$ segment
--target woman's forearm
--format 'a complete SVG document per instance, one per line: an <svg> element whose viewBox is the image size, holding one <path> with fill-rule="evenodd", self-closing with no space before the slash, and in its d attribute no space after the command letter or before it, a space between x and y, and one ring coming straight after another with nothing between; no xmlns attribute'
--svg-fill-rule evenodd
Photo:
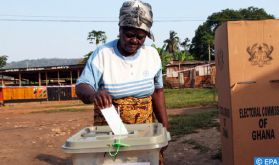
<svg viewBox="0 0 279 165"><path fill-rule="evenodd" d="M163 126L167 128L167 129L169 128L168 117L165 105L165 101L163 88L159 89L155 89L154 94L153 92L152 98L153 110L158 121L163 124Z"/></svg>
<svg viewBox="0 0 279 165"><path fill-rule="evenodd" d="M88 84L83 83L76 85L76 94L80 100L81 100L86 104L92 104L94 100L93 100L94 98L95 92L96 94L95 90Z"/></svg>

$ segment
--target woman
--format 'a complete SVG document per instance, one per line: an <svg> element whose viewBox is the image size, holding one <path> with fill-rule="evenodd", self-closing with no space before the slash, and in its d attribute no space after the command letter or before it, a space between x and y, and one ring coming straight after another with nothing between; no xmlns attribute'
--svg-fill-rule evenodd
<svg viewBox="0 0 279 165"><path fill-rule="evenodd" d="M94 125L102 125L107 124L101 114L99 109L108 108L113 104L116 108L120 110L120 116L123 122L127 124L144 123L152 123L156 118L164 127L168 128L168 119L165 104L163 88L161 60L156 49L152 47L143 45L147 36L152 39L154 39L150 30L153 20L152 10L150 5L141 1L136 0L124 2L120 10L119 21L119 39L114 40L99 47L95 50L88 60L86 65L80 77L77 82L76 89L77 96L85 103L93 103L95 108L94 113Z"/></svg>
<svg viewBox="0 0 279 165"><path fill-rule="evenodd" d="M76 91L79 98L86 103L93 103L97 109L107 108L114 104L118 107L120 106L128 110L120 109L123 115L132 116L125 113L132 107L122 106L122 104L129 105L131 104L123 102L138 102L140 105L135 107L136 109L140 107L145 110L144 112L145 116L141 116L141 110L138 112L129 112L134 114L134 119L127 119L122 120L127 123L133 123L131 120L137 121L139 123L153 122L152 109L158 121L168 128L168 122L164 98L162 77L161 62L158 53L153 47L143 46L146 36L152 39L154 38L150 31L153 20L152 10L150 5L141 1L129 1L124 2L120 10L119 23L119 39L110 42L97 48L88 60L83 72L77 82ZM99 110L94 112L98 114ZM98 121L93 121L97 124Z"/></svg>

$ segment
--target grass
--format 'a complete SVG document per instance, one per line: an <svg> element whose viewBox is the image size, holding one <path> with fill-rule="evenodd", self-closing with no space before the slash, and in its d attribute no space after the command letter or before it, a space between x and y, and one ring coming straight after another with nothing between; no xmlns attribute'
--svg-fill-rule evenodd
<svg viewBox="0 0 279 165"><path fill-rule="evenodd" d="M30 113L51 113L66 112L81 112L90 111L88 110L92 111L92 109L74 109L69 108L65 109L51 109L39 111L34 111Z"/></svg>
<svg viewBox="0 0 279 165"><path fill-rule="evenodd" d="M183 108L191 106L201 106L205 105L216 104L216 99L215 101L216 94L214 93L216 93L214 89L196 88L186 88L184 89L165 89L166 106L168 109L175 108ZM82 111L84 110L79 110L71 109L72 106L81 106L85 104L79 103L77 104L65 104L49 106L49 107L54 108L50 110L40 111L41 112L49 113L60 112L71 112ZM36 113L40 113L38 112L33 112Z"/></svg>
<svg viewBox="0 0 279 165"><path fill-rule="evenodd" d="M218 117L218 111L216 110L208 112L204 112L188 115L182 115L170 116L169 120L170 126L170 132L172 136L181 136L187 134L193 133L198 129L204 128L208 128L215 127L219 125L216 121L215 119Z"/></svg>
<svg viewBox="0 0 279 165"><path fill-rule="evenodd" d="M210 104L215 104L217 103L215 97L216 97L216 93L214 89L194 88L186 88L184 89L166 89L164 90L165 94L166 104L167 108L171 109L172 108L182 108L192 106L202 106Z"/></svg>
<svg viewBox="0 0 279 165"><path fill-rule="evenodd" d="M194 140L192 139L187 140L183 141L183 143L187 143L188 144L193 145L193 149L196 149L200 151L200 153L205 153L209 151L209 148L200 144Z"/></svg>
<svg viewBox="0 0 279 165"><path fill-rule="evenodd" d="M61 104L55 105L51 105L48 107L58 108L62 108L76 106L83 106L84 104L83 103L79 103L75 104L73 103L69 103L71 104ZM47 104L46 106L48 106Z"/></svg>

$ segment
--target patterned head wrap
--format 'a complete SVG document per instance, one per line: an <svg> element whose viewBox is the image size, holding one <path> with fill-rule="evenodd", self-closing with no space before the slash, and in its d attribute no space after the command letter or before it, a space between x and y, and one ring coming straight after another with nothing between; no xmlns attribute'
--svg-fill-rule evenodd
<svg viewBox="0 0 279 165"><path fill-rule="evenodd" d="M149 3L145 3L139 0L131 0L124 2L121 8L120 9L119 22L119 26L123 26L132 27L144 30L145 31L148 33L148 37L154 41L154 37L150 30L151 27L153 22L153 17L152 8Z"/></svg>

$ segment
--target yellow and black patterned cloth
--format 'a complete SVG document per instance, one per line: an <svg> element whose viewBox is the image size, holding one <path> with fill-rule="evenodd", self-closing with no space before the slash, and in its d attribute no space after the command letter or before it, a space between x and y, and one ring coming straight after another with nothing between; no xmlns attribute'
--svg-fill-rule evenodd
<svg viewBox="0 0 279 165"><path fill-rule="evenodd" d="M142 98L129 97L118 99L113 100L113 104L120 113L120 116L123 122L127 124L132 124L149 123L153 123L155 118L154 118L153 114L152 105L152 100L151 96ZM94 109L94 125L97 126L103 125L107 125L107 123L104 118L99 109Z"/></svg>

